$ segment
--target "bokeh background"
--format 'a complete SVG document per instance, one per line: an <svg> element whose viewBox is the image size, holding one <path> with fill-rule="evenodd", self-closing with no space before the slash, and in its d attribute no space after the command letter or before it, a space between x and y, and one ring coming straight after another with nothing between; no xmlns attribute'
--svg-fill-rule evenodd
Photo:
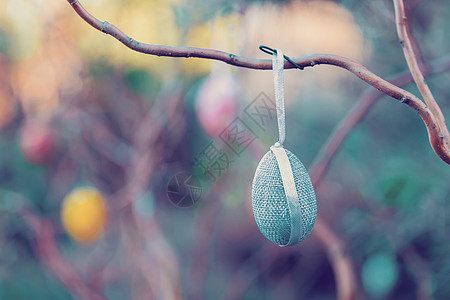
<svg viewBox="0 0 450 300"><path fill-rule="evenodd" d="M336 299L337 276L327 238L315 228L309 238L293 248L278 248L263 237L257 229L251 209L251 184L257 163L276 138L276 120L268 118L265 127L253 126L245 111L262 94L273 100L273 80L271 71L246 70L207 60L157 57L135 53L107 35L88 26L64 0L2 0L0 10L0 299ZM423 122L412 109L386 96L379 98L362 123L355 127L333 160L326 175L315 187L320 217L351 261L358 299L450 299L450 169L431 149ZM253 58L271 58L257 49L260 44L278 48L293 57L317 53L339 54L361 63L380 76L389 80L407 69L396 33L392 1L311 1L103 0L86 0L81 3L99 20L108 20L139 41L157 44L214 48ZM287 119L287 146L308 168L336 126L369 87L350 73L329 65L285 72ZM414 35L424 55L418 58L429 65L427 81L445 116L450 119L450 56L450 6L447 1L406 1ZM80 187L92 187L103 193L109 216L102 235L90 244L79 243L65 232L61 219L61 207L67 193ZM225 171L213 178L199 171L198 161L207 147L226 148L220 134L238 116L252 129L257 138L228 165ZM192 208L179 208L168 197L168 184L179 173L196 174L201 189ZM403 87L419 96L413 83Z"/></svg>

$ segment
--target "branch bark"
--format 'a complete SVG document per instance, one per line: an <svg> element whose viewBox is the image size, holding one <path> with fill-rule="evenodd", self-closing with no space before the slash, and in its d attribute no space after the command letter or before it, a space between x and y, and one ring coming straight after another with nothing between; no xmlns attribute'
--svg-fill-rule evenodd
<svg viewBox="0 0 450 300"><path fill-rule="evenodd" d="M418 88L426 103L438 121L440 126L443 130L447 129L444 117L439 107L426 82L419 65L417 57L421 57L420 49L418 44L413 44L414 39L412 35L412 31L408 23L403 0L393 0L394 4L396 24L397 33L404 53L405 58L414 80ZM446 133L448 137L448 129Z"/></svg>
<svg viewBox="0 0 450 300"><path fill-rule="evenodd" d="M351 72L359 78L384 93L406 104L418 112L427 127L431 145L439 157L450 165L450 150L444 142L444 137L441 131L441 126L435 116L421 100L412 94L390 83L371 72L363 66L347 58L335 55L327 54L313 54L311 55L295 58L293 60L296 64L302 67L312 67L316 65L324 64L333 65L347 70ZM268 70L272 69L272 62L268 59L252 59L217 50L193 47L175 47L163 45L157 45L142 43L130 37L115 26L105 21L100 21L85 10L78 0L67 0L68 2L81 18L96 29L112 36L129 48L135 51L147 54L159 56L180 57L188 58L193 57L218 60L234 66L256 69ZM291 63L285 62L285 69L296 68Z"/></svg>
<svg viewBox="0 0 450 300"><path fill-rule="evenodd" d="M422 96L435 118L440 130L443 145L448 152L450 148L450 135L445 120L444 116L425 80L416 57L421 57L420 49L418 44L414 45L413 42L412 30L409 28L403 0L393 0L395 12L396 26L398 36L400 40L405 58L414 80Z"/></svg>
<svg viewBox="0 0 450 300"><path fill-rule="evenodd" d="M320 184L329 167L331 162L348 136L353 130L365 117L369 112L373 106L384 94L379 91L369 87L360 97L353 107L335 128L327 141L322 147L309 168L309 174L316 187ZM435 75L450 70L450 54L442 58L435 60L428 64L420 66L425 75ZM403 86L414 81L408 68L407 70L395 75L389 80L398 86Z"/></svg>

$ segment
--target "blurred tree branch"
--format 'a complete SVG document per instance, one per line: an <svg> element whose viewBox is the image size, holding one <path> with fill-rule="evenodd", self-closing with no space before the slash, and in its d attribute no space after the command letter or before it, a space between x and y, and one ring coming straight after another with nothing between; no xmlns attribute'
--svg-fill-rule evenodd
<svg viewBox="0 0 450 300"><path fill-rule="evenodd" d="M417 299L422 300L432 299L433 292L432 291L432 278L429 266L427 264L417 252L417 251L412 245L406 249L400 254L407 264L415 278L417 285Z"/></svg>
<svg viewBox="0 0 450 300"><path fill-rule="evenodd" d="M321 148L311 165L309 171L312 181L315 182L315 186L320 185L329 167L331 162L345 140L353 130L365 117L369 112L373 106L384 94L376 89L369 87L359 98L353 107L335 128L325 144ZM450 54L442 58L433 61L428 64L420 66L426 76L436 75L450 70ZM403 86L413 82L413 77L408 69L391 77L392 78L388 80L398 86Z"/></svg>
<svg viewBox="0 0 450 300"><path fill-rule="evenodd" d="M137 199L143 195L151 180L157 167L166 157L166 147L165 134L174 137L173 131L178 125L183 124L184 119L182 115L183 111L179 105L183 98L184 86L182 82L175 80L164 84L151 109L144 113L137 123L135 132L131 138L132 151L130 164L126 170L126 185L116 196L118 204L116 208L120 214L120 220L121 236L124 241L125 249L129 255L131 260L142 274L149 287L150 294L157 299L181 299L181 287L177 260L170 244L166 239L154 217L144 220L137 216L131 205ZM145 297L150 296L147 292ZM152 128L151 132L147 128Z"/></svg>
<svg viewBox="0 0 450 300"><path fill-rule="evenodd" d="M180 103L184 91L182 83L176 82L172 84L166 84L151 109L148 108L136 117L136 129L132 137L130 150L126 151L130 158L130 163L123 163L115 158L114 154L104 141L109 140L118 145L122 138L115 135L105 123L105 119L74 109L78 105L68 106L64 110L66 121L71 118L80 128L72 139L72 145L59 164L55 173L51 177L61 179L65 170L72 168L66 166L72 159L77 167L87 162L93 170L102 169L100 162L106 159L124 170L126 174L126 180L124 184L119 181L113 183L114 187L124 185L116 194L108 197L111 210L111 223L119 224L120 231L129 259L133 262L136 273L140 273L146 281L146 298L150 294L163 299L181 299L178 274L178 264L171 248L153 217L149 220L142 220L133 213L132 203L147 187L157 165L163 161L167 152L164 148L167 142L164 138L166 132L173 140L181 135L173 132L184 119ZM53 222L30 208L20 212L21 216L36 234L36 254L44 266L48 267L76 298L97 300L104 299L103 291L105 280L103 269L110 263L109 259L100 262L102 271L96 272L89 267L85 272L91 276L83 276L79 269L62 254L58 245ZM51 190L57 189L56 182L51 186ZM102 259L106 258L104 251ZM95 263L100 263L98 257Z"/></svg>
<svg viewBox="0 0 450 300"><path fill-rule="evenodd" d="M336 127L328 140L322 147L309 169L309 173L313 183L316 188L320 185L329 167L331 162L347 137L360 122L364 119L378 99L385 95L379 91L369 87L360 97L354 106ZM344 243L331 229L319 215L317 219L313 233L315 233L326 249L329 260L333 268L337 282L338 295L339 299L352 299L356 297L356 281L351 261L345 252ZM450 70L450 54L442 58L434 61L429 64L421 66L426 75L434 75ZM393 76L389 81L401 86L409 84L413 79L409 69Z"/></svg>
<svg viewBox="0 0 450 300"><path fill-rule="evenodd" d="M76 270L63 256L56 243L55 236L55 231L52 222L28 210L23 210L20 213L23 218L34 231L36 235L37 253L40 257L43 263L45 263L71 292L74 295L81 297L80 299L101 300L106 298L100 293L102 292L93 290L78 274Z"/></svg>
<svg viewBox="0 0 450 300"><path fill-rule="evenodd" d="M357 296L357 283L353 264L345 248L344 242L330 227L323 219L322 215L318 215L315 225L314 231L319 240L327 251L327 256L333 270L337 288L337 299L354 300Z"/></svg>
<svg viewBox="0 0 450 300"><path fill-rule="evenodd" d="M363 66L347 58L335 55L325 54L313 54L304 57L294 58L295 63L302 67L307 67L322 64L327 64L337 66L345 69L351 72L359 78L384 93L406 104L419 113L427 128L430 142L434 150L441 159L450 165L450 150L448 146L448 129L446 128L444 119L437 105L428 105L432 108L431 110L416 96L390 83L371 72ZM193 47L175 47L163 45L154 45L139 42L128 36L115 26L105 21L100 21L85 10L78 0L67 0L68 2L81 18L96 29L112 36L129 48L135 51L147 54L160 56L181 57L187 58L192 57L219 60L234 66L256 69L272 69L272 60L252 59L238 56L218 50ZM285 68L295 68L291 63L285 62ZM429 95L425 98L432 104ZM401 16L397 12L396 17Z"/></svg>

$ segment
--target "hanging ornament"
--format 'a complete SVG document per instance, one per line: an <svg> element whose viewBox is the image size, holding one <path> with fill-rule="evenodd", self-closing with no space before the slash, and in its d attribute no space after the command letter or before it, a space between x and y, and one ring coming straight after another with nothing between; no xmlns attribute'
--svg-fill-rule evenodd
<svg viewBox="0 0 450 300"><path fill-rule="evenodd" d="M279 139L262 158L257 167L252 184L252 206L256 224L263 235L272 242L280 246L292 246L304 240L311 232L317 216L317 206L315 193L308 172L299 159L291 152L283 147L285 137L284 81L283 80L284 58L282 50L274 50L272 59L279 134Z"/></svg>

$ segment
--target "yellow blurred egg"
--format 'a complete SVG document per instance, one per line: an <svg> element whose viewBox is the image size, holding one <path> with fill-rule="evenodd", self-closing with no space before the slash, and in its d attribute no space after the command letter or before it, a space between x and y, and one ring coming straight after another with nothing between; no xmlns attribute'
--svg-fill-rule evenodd
<svg viewBox="0 0 450 300"><path fill-rule="evenodd" d="M98 240L104 231L106 227L108 215L105 201L103 195L97 190L93 188L80 188L72 191L64 199L61 211L61 218L63 226L67 233L77 242L81 244L90 244Z"/></svg>

